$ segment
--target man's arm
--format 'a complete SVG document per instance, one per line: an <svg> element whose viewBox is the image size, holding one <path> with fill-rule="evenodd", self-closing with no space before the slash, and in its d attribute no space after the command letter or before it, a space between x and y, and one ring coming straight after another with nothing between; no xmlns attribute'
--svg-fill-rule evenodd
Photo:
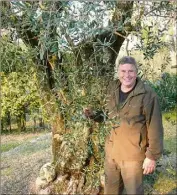
<svg viewBox="0 0 177 195"><path fill-rule="evenodd" d="M86 118L88 118L96 122L100 122L99 123L103 122L107 119L107 115L101 110L98 110L94 112L91 108L85 108L83 111Z"/></svg>
<svg viewBox="0 0 177 195"><path fill-rule="evenodd" d="M147 130L148 139L149 145L146 152L146 159L144 160L143 167L144 171L143 174L147 174L152 173L155 169L156 164L156 160L159 159L162 154L163 150L163 132L162 117L158 98L156 95L152 98L150 98L150 102L145 106L144 110L146 118Z"/></svg>
<svg viewBox="0 0 177 195"><path fill-rule="evenodd" d="M146 106L144 109L146 118L147 129L148 141L149 145L146 152L146 157L149 157L147 158L155 160L159 159L162 154L163 150L163 129L162 120L162 116L160 108L159 101L157 96L154 96Z"/></svg>

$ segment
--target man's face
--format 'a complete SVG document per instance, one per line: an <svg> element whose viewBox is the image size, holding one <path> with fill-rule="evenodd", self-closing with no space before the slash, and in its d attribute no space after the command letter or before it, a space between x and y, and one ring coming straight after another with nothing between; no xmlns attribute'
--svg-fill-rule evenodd
<svg viewBox="0 0 177 195"><path fill-rule="evenodd" d="M129 88L133 87L136 81L137 76L137 72L135 66L131 64L120 64L118 70L118 76L121 83L124 88Z"/></svg>

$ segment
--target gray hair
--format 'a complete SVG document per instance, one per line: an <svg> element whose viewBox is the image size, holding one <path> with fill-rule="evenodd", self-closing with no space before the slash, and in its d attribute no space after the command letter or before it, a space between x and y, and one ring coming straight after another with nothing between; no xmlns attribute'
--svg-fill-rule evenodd
<svg viewBox="0 0 177 195"><path fill-rule="evenodd" d="M135 68L138 73L138 68L137 63L135 59L136 58L134 58L130 56L126 56L122 57L119 61L118 66L119 68L119 65L127 64L131 64L134 65Z"/></svg>

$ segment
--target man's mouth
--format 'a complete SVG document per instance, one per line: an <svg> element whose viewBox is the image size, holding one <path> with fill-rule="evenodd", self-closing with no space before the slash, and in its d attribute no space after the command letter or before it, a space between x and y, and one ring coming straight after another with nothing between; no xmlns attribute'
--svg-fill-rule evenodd
<svg viewBox="0 0 177 195"><path fill-rule="evenodd" d="M132 79L124 79L125 82L131 82Z"/></svg>

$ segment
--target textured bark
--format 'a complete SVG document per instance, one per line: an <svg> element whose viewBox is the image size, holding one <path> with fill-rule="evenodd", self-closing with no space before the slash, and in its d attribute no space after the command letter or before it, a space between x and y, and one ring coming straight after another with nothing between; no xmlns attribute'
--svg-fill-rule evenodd
<svg viewBox="0 0 177 195"><path fill-rule="evenodd" d="M59 114L55 116L52 126L52 150L53 156L53 160L56 164L58 158L60 158L60 155L59 150L62 143L62 136L65 132L65 128L64 121L63 117Z"/></svg>

